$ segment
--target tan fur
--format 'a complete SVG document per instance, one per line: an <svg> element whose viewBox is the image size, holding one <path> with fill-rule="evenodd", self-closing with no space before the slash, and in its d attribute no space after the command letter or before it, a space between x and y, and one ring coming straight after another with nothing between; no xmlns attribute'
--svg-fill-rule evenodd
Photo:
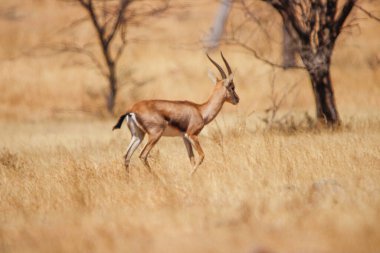
<svg viewBox="0 0 380 253"><path fill-rule="evenodd" d="M137 137L132 140L126 155L125 164L128 171L129 161L133 153L144 137L147 133L149 139L141 153L140 157L148 169L152 172L147 159L149 152L162 136L181 136L185 143L191 163L194 167L193 174L204 159L204 153L197 137L206 124L210 123L217 115L226 101L236 105L239 101L239 97L234 90L234 85L231 73L226 79L218 80L211 95L207 101L202 104L198 104L188 101L149 100L145 100L138 102L131 107L127 114L133 114L135 118L130 119L128 125L131 131L132 135ZM192 148L193 146L199 155L199 161L195 163Z"/></svg>

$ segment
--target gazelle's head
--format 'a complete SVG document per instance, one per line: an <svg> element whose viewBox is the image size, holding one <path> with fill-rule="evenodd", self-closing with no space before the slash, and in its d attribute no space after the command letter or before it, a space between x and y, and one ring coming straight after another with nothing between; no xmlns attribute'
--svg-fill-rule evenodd
<svg viewBox="0 0 380 253"><path fill-rule="evenodd" d="M209 77L215 82L217 87L216 88L220 90L223 94L226 101L235 105L238 104L239 100L239 96L237 94L235 90L235 85L233 79L233 74L229 65L227 61L221 52L221 56L226 66L228 72L228 76L227 76L222 67L215 62L208 54L206 54L209 59L215 66L219 71L221 75L222 79L221 80L212 75L212 76Z"/></svg>

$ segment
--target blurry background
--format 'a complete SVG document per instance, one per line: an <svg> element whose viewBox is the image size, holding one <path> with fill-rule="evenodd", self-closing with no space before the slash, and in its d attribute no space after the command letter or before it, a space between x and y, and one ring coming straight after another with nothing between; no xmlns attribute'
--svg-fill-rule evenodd
<svg viewBox="0 0 380 253"><path fill-rule="evenodd" d="M314 127L315 103L308 75L305 70L275 68L257 59L251 52L231 44L231 38L238 39L256 50L258 57L282 64L282 25L279 15L261 1L235 0L219 47L209 54L223 66L219 53L221 49L234 70L236 89L242 101L237 106L225 105L221 113L200 135L200 141L207 157L193 178L189 176L191 167L181 138L162 138L150 154L149 161L162 181L153 180L135 153L131 161L131 177L126 176L123 157L131 136L125 126L119 131L111 131L117 117L137 100L154 98L189 100L202 103L210 96L213 85L207 77L208 68L217 73L205 54L203 43L209 35L220 7L220 0L173 0L166 9L163 1L138 0L125 12L133 21L123 32L127 35L126 46L116 66L118 89L113 114L107 111L108 79L101 73L107 70L95 30L85 9L75 0L0 0L0 252L223 252L263 253L290 252L347 253L380 252L380 50L380 23L355 7L338 39L333 56L331 71L337 104L344 126L336 131ZM109 14L117 14L117 0L109 0L105 10L102 1L97 1L99 21L112 24ZM380 0L360 0L360 6L380 17ZM117 34L111 45L112 56L123 42ZM242 7L244 1L254 13L248 14ZM268 132L269 126L279 126Z"/></svg>
<svg viewBox="0 0 380 253"><path fill-rule="evenodd" d="M108 116L105 95L108 91L107 79L102 76L89 57L80 53L66 52L62 47L74 45L88 49L101 62L103 60L93 25L89 20L86 12L77 1L16 0L0 2L0 118L7 120L30 120L96 117ZM171 2L169 9L128 26L127 34L128 42L117 66L117 75L119 90L116 100L115 110L116 114L123 112L137 100L154 98L190 100L201 103L206 100L212 89L212 85L207 76L207 68L217 72L205 56L202 41L209 33L220 5L219 1L181 1ZM355 8L349 18L350 27L346 28L338 39L333 56L332 75L338 109L343 117L377 112L380 104L380 65L379 44L380 24ZM237 46L232 46L222 42L221 49L236 72L237 93L241 96L241 104L237 107L225 106L224 111L247 115L253 111L262 112L270 106L271 83L275 84L275 91L280 94L285 93L291 86L296 84L295 90L288 96L280 109L303 112L307 111L314 117L314 100L308 75L304 70L283 70L272 67L256 59L252 54ZM244 22L244 29L239 31L239 36L248 44L254 47L261 56L276 62L281 62L281 48L282 32L280 17L267 4L259 3L255 6L257 14L261 21L260 27L254 22ZM223 39L228 38L230 31L247 19L247 15L236 2L228 19ZM363 1L361 5L377 14L380 7L378 1ZM218 49L210 55L221 63ZM142 1L142 6L153 5L148 1ZM137 10L142 7L137 4L133 8Z"/></svg>

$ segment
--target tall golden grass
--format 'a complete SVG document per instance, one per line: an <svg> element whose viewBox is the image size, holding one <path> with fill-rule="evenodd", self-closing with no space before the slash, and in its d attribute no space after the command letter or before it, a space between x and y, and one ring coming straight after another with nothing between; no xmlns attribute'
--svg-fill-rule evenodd
<svg viewBox="0 0 380 253"><path fill-rule="evenodd" d="M302 132L295 134L252 132L247 128L226 122L221 131L212 126L201 139L206 153L206 161L194 177L190 177L191 168L182 141L178 139L162 139L152 153L150 159L156 172L164 182L155 181L142 165L137 157L132 160L131 177L127 180L122 158L129 137L126 128L117 133L109 131L113 122L52 122L41 124L2 123L0 135L3 147L0 154L1 182L0 192L1 204L0 249L5 252L251 252L262 249L272 252L377 252L379 248L380 191L379 186L380 174L379 123L359 123L339 132L323 131L310 133Z"/></svg>
<svg viewBox="0 0 380 253"><path fill-rule="evenodd" d="M378 51L379 23L361 19L361 29L342 34L334 54L332 72L338 107L344 124L340 130L316 129L304 117L305 112L313 116L313 101L306 73L296 71L274 71L240 49L228 47L222 49L236 70L236 86L242 102L237 106L226 105L217 119L202 132L200 139L206 154L205 161L194 177L190 177L191 168L181 139L163 138L152 151L150 160L161 181L155 180L142 165L136 154L132 159L130 179L126 177L122 159L130 137L125 125L120 131L111 132L115 120L104 116L103 92L107 83L84 58L64 55L45 57L15 57L44 40L60 40L62 36L52 32L77 17L84 15L80 8L60 1L16 1L0 3L0 10L15 6L17 20L0 18L0 206L0 252L348 252L380 252L380 112L380 67ZM127 84L121 89L116 111L121 112L137 100L146 98L187 99L202 103L212 88L207 79L207 60L200 49L187 50L188 43L199 40L212 22L219 1L209 1L163 16L148 27L132 28L134 33L151 39L143 43L130 45L120 66L119 79ZM270 130L261 120L270 104L270 84L275 74L275 93L282 94L291 84L298 83L297 90L289 96L279 113L292 112L291 122ZM80 42L92 38L91 27L85 23L71 36ZM132 71L136 80L150 80L143 86L128 84L127 71ZM375 12L380 8L379 4L373 1L363 4ZM363 17L358 11L356 17Z"/></svg>

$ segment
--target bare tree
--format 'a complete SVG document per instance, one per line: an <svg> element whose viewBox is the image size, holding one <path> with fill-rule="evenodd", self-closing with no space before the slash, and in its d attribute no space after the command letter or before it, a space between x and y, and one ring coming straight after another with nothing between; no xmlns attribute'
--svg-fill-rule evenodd
<svg viewBox="0 0 380 253"><path fill-rule="evenodd" d="M290 32L299 43L299 53L304 64L309 74L313 89L316 105L317 119L332 126L340 123L339 115L336 107L335 98L330 75L330 67L332 54L336 40L341 32L343 25L354 6L357 0L345 0L340 11L338 11L338 0L297 0L293 1L281 0L262 0L269 4L281 15L283 22L290 25L294 32Z"/></svg>
<svg viewBox="0 0 380 253"><path fill-rule="evenodd" d="M83 47L80 47L74 44L65 44L62 50L70 51L85 54L90 57L102 74L108 81L109 92L107 95L107 109L111 114L114 109L116 97L118 92L117 65L127 44L127 28L131 25L133 25L143 18L155 15L168 9L168 0L156 1L161 3L160 7L142 8L141 4L144 1L130 0L74 0L83 7L87 14L96 33L97 41L100 47L103 60L99 60L93 52ZM139 2L140 5L137 9L132 7L135 2Z"/></svg>
<svg viewBox="0 0 380 253"><path fill-rule="evenodd" d="M334 93L330 73L331 59L336 41L343 29L352 25L350 24L345 24L347 19L354 7L364 13L373 20L378 21L379 18L357 4L358 0L296 0L292 1L284 0L264 0L256 1L240 0L242 8L244 13L248 13L249 18L256 24L254 28L264 31L263 24L260 19L264 17L266 22L273 25L271 16L266 15L264 11L256 12L251 11L260 3L265 3L270 5L273 9L279 13L282 19L282 26L290 37L289 42L294 45L297 53L301 58L303 65L290 65L286 61L281 64L262 56L257 49L251 46L248 42L249 37L242 39L240 34L246 30L242 25L236 26L231 26L230 35L227 39L227 43L239 46L247 50L252 53L254 57L271 66L286 69L290 68L295 69L304 69L308 72L311 82L316 104L316 113L318 121L327 125L334 126L340 124L340 119L336 105ZM267 29L266 34L267 43L272 42L276 42L274 37L270 36ZM257 34L255 30L254 33L250 32L250 34Z"/></svg>

